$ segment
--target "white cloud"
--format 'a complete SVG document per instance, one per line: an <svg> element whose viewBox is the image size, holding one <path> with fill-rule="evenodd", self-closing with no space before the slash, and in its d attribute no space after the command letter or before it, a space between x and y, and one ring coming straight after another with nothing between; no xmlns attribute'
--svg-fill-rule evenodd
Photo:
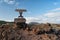
<svg viewBox="0 0 60 40"><path fill-rule="evenodd" d="M5 3L10 4L15 4L15 0L4 0Z"/></svg>
<svg viewBox="0 0 60 40"><path fill-rule="evenodd" d="M35 17L26 17L27 21L27 23L32 22L36 22L40 21L40 19Z"/></svg>
<svg viewBox="0 0 60 40"><path fill-rule="evenodd" d="M9 4L14 4L16 2L14 1L9 1L8 5Z"/></svg>
<svg viewBox="0 0 60 40"><path fill-rule="evenodd" d="M51 17L60 17L60 12L52 12L44 14L44 16Z"/></svg>
<svg viewBox="0 0 60 40"><path fill-rule="evenodd" d="M13 20L11 20L3 18L0 17L0 20L9 22L13 22Z"/></svg>
<svg viewBox="0 0 60 40"><path fill-rule="evenodd" d="M0 0L0 3L3 3L11 5L18 6L19 4L20 3L15 1L17 0Z"/></svg>
<svg viewBox="0 0 60 40"><path fill-rule="evenodd" d="M51 12L56 11L60 11L60 8L57 8L50 11L53 11Z"/></svg>
<svg viewBox="0 0 60 40"><path fill-rule="evenodd" d="M50 23L59 23L60 21L58 20L60 20L59 16L60 18L60 13L56 12L57 13L53 12L55 13L51 12L53 13L47 13L43 16L47 17L47 20L46 21Z"/></svg>
<svg viewBox="0 0 60 40"><path fill-rule="evenodd" d="M55 11L53 11L46 13L37 17L27 17L26 20L27 18L27 23L31 22L35 22L44 23L48 23L46 22L51 23L60 23L60 12L54 12L58 10L60 10L60 8L56 8L55 10ZM54 9L53 8L53 10L54 10Z"/></svg>
<svg viewBox="0 0 60 40"><path fill-rule="evenodd" d="M9 22L13 22L13 20L5 20L3 21Z"/></svg>

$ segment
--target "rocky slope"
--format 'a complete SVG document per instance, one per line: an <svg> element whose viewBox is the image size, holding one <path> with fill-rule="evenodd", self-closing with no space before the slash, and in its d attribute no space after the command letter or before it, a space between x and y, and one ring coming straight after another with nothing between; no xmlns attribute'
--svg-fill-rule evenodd
<svg viewBox="0 0 60 40"><path fill-rule="evenodd" d="M26 27L26 29L23 29L22 27L22 29L18 27L15 25L11 26L8 24L4 25L3 24L0 28L0 40L60 40L60 25L58 24L39 24L31 26Z"/></svg>

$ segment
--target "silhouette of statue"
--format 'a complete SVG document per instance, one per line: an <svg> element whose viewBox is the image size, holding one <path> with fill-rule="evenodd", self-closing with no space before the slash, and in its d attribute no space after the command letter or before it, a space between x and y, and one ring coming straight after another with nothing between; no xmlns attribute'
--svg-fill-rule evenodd
<svg viewBox="0 0 60 40"><path fill-rule="evenodd" d="M23 18L22 14L24 14L22 13L27 11L24 9L16 9L15 11L19 12L20 16L19 14L18 18L15 18L14 21L17 25L19 28L24 28L25 30L26 26L26 20L27 19Z"/></svg>
<svg viewBox="0 0 60 40"><path fill-rule="evenodd" d="M17 13L18 11L20 15L18 16L20 17L24 17L22 16L23 12L27 12L26 11L25 9L16 9Z"/></svg>

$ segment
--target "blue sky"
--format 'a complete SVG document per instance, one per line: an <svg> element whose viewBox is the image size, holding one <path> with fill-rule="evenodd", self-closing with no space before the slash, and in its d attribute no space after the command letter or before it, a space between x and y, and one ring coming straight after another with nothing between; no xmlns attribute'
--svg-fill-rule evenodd
<svg viewBox="0 0 60 40"><path fill-rule="evenodd" d="M20 9L23 8L27 10L28 11L23 14L24 16L27 20L27 22L33 22L31 21L42 23L40 22L45 23L47 22L52 23L60 23L60 18L59 20L60 14L59 10L60 12L60 0L0 0L0 20L11 21L13 21L15 17L16 18L17 18L19 14L17 13L19 12L15 12L15 9L18 8Z"/></svg>

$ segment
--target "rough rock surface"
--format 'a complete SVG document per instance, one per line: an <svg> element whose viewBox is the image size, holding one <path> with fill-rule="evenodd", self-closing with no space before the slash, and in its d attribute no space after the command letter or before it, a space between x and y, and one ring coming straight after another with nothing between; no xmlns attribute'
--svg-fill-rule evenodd
<svg viewBox="0 0 60 40"><path fill-rule="evenodd" d="M60 32L59 34L60 31L59 30L55 30L51 29L49 25L38 25L32 26L32 27L31 31L29 28L24 29L20 29L16 27L15 28L13 27L8 26L10 25L6 25L1 27L0 28L0 40L60 40Z"/></svg>

